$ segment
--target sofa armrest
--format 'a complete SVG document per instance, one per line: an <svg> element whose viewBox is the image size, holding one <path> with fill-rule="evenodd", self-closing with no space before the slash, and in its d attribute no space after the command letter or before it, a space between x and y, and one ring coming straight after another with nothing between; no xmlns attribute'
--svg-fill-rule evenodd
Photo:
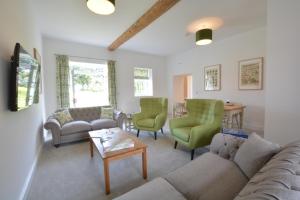
<svg viewBox="0 0 300 200"><path fill-rule="evenodd" d="M44 125L44 128L51 131L52 136L53 140L52 140L54 145L57 144L61 143L60 142L61 130L61 126L59 122L57 122L59 121L53 118L49 118Z"/></svg>
<svg viewBox="0 0 300 200"><path fill-rule="evenodd" d="M113 118L116 122L117 120L117 126L122 129L123 123L126 118L125 112L124 114L123 112L116 110L114 110L114 113Z"/></svg>

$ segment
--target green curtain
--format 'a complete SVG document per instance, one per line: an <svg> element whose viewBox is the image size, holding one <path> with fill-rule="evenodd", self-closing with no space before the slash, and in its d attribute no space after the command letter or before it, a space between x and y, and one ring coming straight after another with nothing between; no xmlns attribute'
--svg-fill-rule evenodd
<svg viewBox="0 0 300 200"><path fill-rule="evenodd" d="M115 61L109 60L108 63L108 82L109 98L109 102L112 107L117 108L116 91L116 86L115 69Z"/></svg>
<svg viewBox="0 0 300 200"><path fill-rule="evenodd" d="M39 97L40 89L39 91L41 82L42 81L41 76L42 76L41 73L41 66L42 65L38 64L38 68L37 72L36 85L34 97L34 102L35 104L39 103Z"/></svg>
<svg viewBox="0 0 300 200"><path fill-rule="evenodd" d="M64 55L57 55L56 58L56 86L57 100L57 104L58 108L69 108L70 104L69 99L69 60L68 56Z"/></svg>

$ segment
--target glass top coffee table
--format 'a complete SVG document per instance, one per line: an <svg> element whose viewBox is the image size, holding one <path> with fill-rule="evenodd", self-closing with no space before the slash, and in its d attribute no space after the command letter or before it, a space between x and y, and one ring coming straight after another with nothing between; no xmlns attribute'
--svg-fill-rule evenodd
<svg viewBox="0 0 300 200"><path fill-rule="evenodd" d="M94 131L89 131L90 141L90 154L93 158L93 150L95 146L103 161L104 169L105 184L105 188L106 194L110 194L110 184L109 165L110 161L116 160L120 160L124 158L138 154L142 154L142 164L143 178L147 180L147 157L146 153L147 145L142 142L136 137L131 135L127 132L122 130L119 128L114 128L110 129L105 129ZM133 145L129 147L116 150L107 151L103 142L109 145L110 141L124 141L128 141L132 141ZM103 138L108 138L107 140L103 141Z"/></svg>

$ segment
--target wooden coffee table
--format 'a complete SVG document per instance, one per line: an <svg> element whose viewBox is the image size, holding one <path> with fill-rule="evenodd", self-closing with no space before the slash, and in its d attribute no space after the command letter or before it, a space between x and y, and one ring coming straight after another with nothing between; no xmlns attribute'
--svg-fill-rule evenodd
<svg viewBox="0 0 300 200"><path fill-rule="evenodd" d="M90 154L92 158L93 156L93 147L95 146L101 157L103 161L104 168L105 186L106 194L110 194L110 184L109 165L110 161L123 159L124 158L138 154L142 154L142 162L143 178L147 180L147 159L146 150L147 146L136 137L131 135L127 132L122 130L119 128L114 128L112 129L106 129L95 131L91 131L89 132L90 140ZM126 139L131 138L134 142L134 147L132 147L120 150L108 152L104 152L103 146L101 143L99 138L94 138L100 135L98 134L106 134L109 130L114 132L114 137L118 137Z"/></svg>

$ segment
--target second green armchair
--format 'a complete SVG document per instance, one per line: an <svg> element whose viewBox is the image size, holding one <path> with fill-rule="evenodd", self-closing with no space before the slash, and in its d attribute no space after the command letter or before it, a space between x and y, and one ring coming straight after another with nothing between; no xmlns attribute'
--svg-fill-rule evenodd
<svg viewBox="0 0 300 200"><path fill-rule="evenodd" d="M199 147L202 147L210 144L213 137L216 133L220 132L223 117L224 107L223 101L218 100L198 99L187 99L187 116L179 118L171 119L169 124L171 133L175 140L175 149L178 142L182 144L191 149L191 159L193 159L194 154L194 150Z"/></svg>
<svg viewBox="0 0 300 200"><path fill-rule="evenodd" d="M139 135L140 130L150 131L154 132L155 139L156 141L157 135L157 131L160 130L163 134L163 130L162 128L166 122L167 116L168 103L168 99L164 98L141 98L140 101L141 112L133 115L133 123L135 127L137 130L137 138Z"/></svg>

